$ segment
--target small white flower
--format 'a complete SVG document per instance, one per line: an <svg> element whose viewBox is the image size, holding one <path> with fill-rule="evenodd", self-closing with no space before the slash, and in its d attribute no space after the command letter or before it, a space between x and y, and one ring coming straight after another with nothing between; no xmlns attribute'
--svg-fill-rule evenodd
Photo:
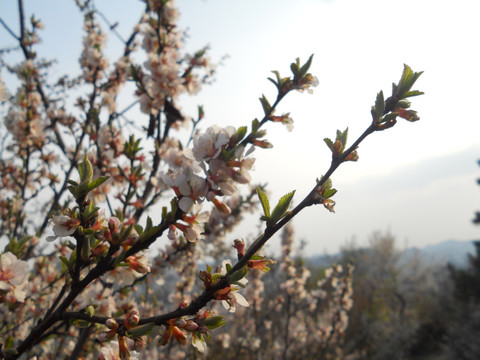
<svg viewBox="0 0 480 360"><path fill-rule="evenodd" d="M54 233L54 236L49 236L45 239L50 242L55 240L60 237L64 237L72 235L76 231L76 227L79 223L78 219L73 219L68 216L60 215L61 216L56 216L50 221L54 224L52 229Z"/></svg>
<svg viewBox="0 0 480 360"><path fill-rule="evenodd" d="M192 337L192 344L199 352L203 354L205 353L207 349L207 345L206 342L202 339L198 339L194 334Z"/></svg>
<svg viewBox="0 0 480 360"><path fill-rule="evenodd" d="M207 161L216 158L220 154L222 147L230 142L230 137L235 133L235 129L232 127L228 127L224 129L214 125L206 129L205 133L197 135L194 139L193 153L196 160L199 161Z"/></svg>
<svg viewBox="0 0 480 360"><path fill-rule="evenodd" d="M0 255L0 290L11 291L13 295L18 302L24 302L26 295L26 291L28 268L27 262L22 260L18 260L14 254L8 252Z"/></svg>

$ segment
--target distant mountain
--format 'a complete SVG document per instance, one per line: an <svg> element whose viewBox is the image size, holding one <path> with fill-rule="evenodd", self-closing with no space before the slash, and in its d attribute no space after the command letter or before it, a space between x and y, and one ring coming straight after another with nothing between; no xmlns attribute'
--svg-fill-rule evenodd
<svg viewBox="0 0 480 360"><path fill-rule="evenodd" d="M468 254L475 254L475 247L472 241L466 241L448 240L434 245L430 245L420 249L418 249L421 253L426 261L433 264L450 263L457 266L465 266L468 261Z"/></svg>
<svg viewBox="0 0 480 360"><path fill-rule="evenodd" d="M436 264L440 265L450 263L458 267L466 266L468 262L468 254L475 254L475 247L472 241L466 241L449 240L433 245L429 245L422 248L412 247L403 251L403 260L406 261L409 257L420 255L427 264L435 265ZM325 267L329 266L337 261L340 255L338 253L333 255L316 255L309 258L309 262L314 266Z"/></svg>

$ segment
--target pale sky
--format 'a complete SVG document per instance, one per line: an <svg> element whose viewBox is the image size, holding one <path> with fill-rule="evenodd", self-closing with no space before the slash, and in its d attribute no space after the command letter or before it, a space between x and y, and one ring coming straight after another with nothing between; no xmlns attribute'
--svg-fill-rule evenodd
<svg viewBox="0 0 480 360"><path fill-rule="evenodd" d="M303 61L315 53L311 71L321 82L312 95L292 93L277 112L290 112L295 121L293 132L280 125L270 124L267 137L274 145L273 149L258 152L253 180L269 183L273 200L296 188L294 202L298 203L314 185L315 179L328 169L331 154L322 139L335 136L335 130L349 128L352 142L371 122L370 109L379 90L389 95L392 82L398 82L405 62L415 71L425 71L414 88L426 92L423 96L411 99L422 120L415 123L401 121L392 129L372 135L359 147L359 162L345 164L331 177L338 192L334 198L337 202L335 215L319 206L300 213L294 221L298 237L308 241L307 253L336 252L341 245L355 237L358 244L367 244L368 236L375 231L389 231L397 238L399 246L423 246L450 239L471 240L480 239L480 229L471 223L474 211L480 210L480 188L476 183L480 170L476 162L480 157L480 124L476 106L479 96L478 84L480 80L479 21L480 5L479 1L375 0L265 0L261 1L177 0L181 14L179 27L190 29L186 48L192 52L208 44L213 61L229 56L218 69L215 83L193 98L184 97L180 103L184 113L195 116L197 104L203 104L206 112L203 128L213 124L240 126L250 124L252 119L263 114L258 98L264 93L273 102L274 86L266 80L272 70L279 70L282 75L289 75L289 64L298 56ZM58 75L71 71L78 72L78 57L80 53L81 19L70 0L27 0L24 5L44 21L46 26L42 48L44 57L59 59ZM95 0L97 5L113 22L120 21L119 31L126 37L131 24L137 21L141 5L136 1ZM13 1L0 3L0 16L16 28L16 8ZM249 219L246 233L234 233L247 238L256 231L255 221ZM120 47L113 34L109 34L111 54L117 54ZM13 43L1 28L0 46ZM272 239L270 247L278 250L280 239Z"/></svg>

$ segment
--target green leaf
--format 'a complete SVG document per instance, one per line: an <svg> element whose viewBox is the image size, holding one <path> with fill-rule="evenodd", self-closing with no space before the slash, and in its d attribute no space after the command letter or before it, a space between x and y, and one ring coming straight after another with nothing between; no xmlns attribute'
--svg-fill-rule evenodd
<svg viewBox="0 0 480 360"><path fill-rule="evenodd" d="M326 189L323 194L323 197L327 199L331 197L336 194L337 190L333 188L329 188L331 189Z"/></svg>
<svg viewBox="0 0 480 360"><path fill-rule="evenodd" d="M239 127L236 132L236 143L238 144L245 136L247 131L247 127L245 126L241 126L243 127Z"/></svg>
<svg viewBox="0 0 480 360"><path fill-rule="evenodd" d="M208 318L207 318L202 321L202 325L206 326L209 330L215 329L222 326L226 324L227 323L223 320L223 316L212 316Z"/></svg>
<svg viewBox="0 0 480 360"><path fill-rule="evenodd" d="M281 79L278 71L272 71L272 73L274 73L276 77L276 80L272 79L273 78L268 78L268 80L272 82L277 88L279 91L281 88Z"/></svg>
<svg viewBox="0 0 480 360"><path fill-rule="evenodd" d="M279 201L272 212L270 221L274 224L276 223L284 216L288 209L295 193L295 190L283 196Z"/></svg>
<svg viewBox="0 0 480 360"><path fill-rule="evenodd" d="M155 324L153 322L151 323L146 323L148 324L138 326L127 331L127 335L131 338L137 338L150 334Z"/></svg>
<svg viewBox="0 0 480 360"><path fill-rule="evenodd" d="M331 139L327 138L322 139L324 140L324 141L330 149L331 150L333 151L333 146L334 144Z"/></svg>
<svg viewBox="0 0 480 360"><path fill-rule="evenodd" d="M298 64L299 60L297 57L297 63L292 63L290 67L292 72L293 73L295 78L299 77L299 71Z"/></svg>
<svg viewBox="0 0 480 360"><path fill-rule="evenodd" d="M373 120L377 123L382 116L383 116L385 109L385 102L383 94L383 91L380 91L377 95L375 103L375 105L373 106L371 111Z"/></svg>
<svg viewBox="0 0 480 360"><path fill-rule="evenodd" d="M257 186L257 193L263 209L265 217L268 218L270 218L270 205L267 196L259 186Z"/></svg>
<svg viewBox="0 0 480 360"><path fill-rule="evenodd" d="M81 250L81 259L85 261L86 261L89 259L91 247L90 246L90 242L87 237L83 242Z"/></svg>
<svg viewBox="0 0 480 360"><path fill-rule="evenodd" d="M404 93L404 98L417 96L425 94L424 93L424 92L416 90L410 90L412 91L408 91Z"/></svg>
<svg viewBox="0 0 480 360"><path fill-rule="evenodd" d="M235 271L235 272L227 276L227 279L230 284L235 283L240 280L244 278L247 275L248 271L248 266L244 266L239 270Z"/></svg>
<svg viewBox="0 0 480 360"><path fill-rule="evenodd" d="M68 269L70 265L69 263L69 260L64 256L59 256L59 259L65 264Z"/></svg>
<svg viewBox="0 0 480 360"><path fill-rule="evenodd" d="M305 76L309 69L311 65L313 58L314 55L312 54L307 61L300 69L298 74L300 78L304 76Z"/></svg>
<svg viewBox="0 0 480 360"><path fill-rule="evenodd" d="M256 134L256 133L258 130L260 126L260 123L258 119L254 119L252 122L252 134Z"/></svg>
<svg viewBox="0 0 480 360"><path fill-rule="evenodd" d="M329 177L324 183L323 186L325 190L328 190L332 188L332 181Z"/></svg>
<svg viewBox="0 0 480 360"><path fill-rule="evenodd" d="M259 99L262 105L264 112L264 113L266 116L270 114L271 110L271 106L269 102L265 96L265 95L262 94L262 97L260 98Z"/></svg>
<svg viewBox="0 0 480 360"><path fill-rule="evenodd" d="M80 176L80 183L90 182L92 181L93 173L93 169L92 165L88 159L87 155L85 153L84 157L83 162L80 163L78 167L78 171Z"/></svg>
<svg viewBox="0 0 480 360"><path fill-rule="evenodd" d="M336 140L339 140L343 146L343 148L345 148L348 136L348 128L346 128L345 131L341 132L340 130L337 130L337 136Z"/></svg>
<svg viewBox="0 0 480 360"><path fill-rule="evenodd" d="M398 86L394 86L394 90L396 90L393 95L399 99L402 99L408 96L416 96L414 95L407 95L410 91L411 88L414 84L418 78L423 72L413 72L411 68L408 65L404 64L404 69L400 80ZM415 90L411 93L419 95Z"/></svg>
<svg viewBox="0 0 480 360"><path fill-rule="evenodd" d="M139 236L142 236L143 232L143 227L139 224L135 224L134 227L135 231L137 232Z"/></svg>
<svg viewBox="0 0 480 360"><path fill-rule="evenodd" d="M146 222L146 228L144 229L148 230L152 228L153 224L152 220L150 216L148 216Z"/></svg>
<svg viewBox="0 0 480 360"><path fill-rule="evenodd" d="M88 191L92 191L94 189L98 187L109 179L109 176L103 176L99 177L90 182L88 186Z"/></svg>

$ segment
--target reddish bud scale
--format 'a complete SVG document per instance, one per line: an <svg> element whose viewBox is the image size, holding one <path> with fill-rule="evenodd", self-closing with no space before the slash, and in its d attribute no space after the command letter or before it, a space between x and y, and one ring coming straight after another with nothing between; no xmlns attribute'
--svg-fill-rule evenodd
<svg viewBox="0 0 480 360"><path fill-rule="evenodd" d="M232 287L228 286L215 292L215 298L218 300L227 300L228 298L228 296L231 290L231 288Z"/></svg>
<svg viewBox="0 0 480 360"><path fill-rule="evenodd" d="M245 244L244 240L235 239L233 247L237 250L237 257L239 260L244 256L245 252Z"/></svg>

